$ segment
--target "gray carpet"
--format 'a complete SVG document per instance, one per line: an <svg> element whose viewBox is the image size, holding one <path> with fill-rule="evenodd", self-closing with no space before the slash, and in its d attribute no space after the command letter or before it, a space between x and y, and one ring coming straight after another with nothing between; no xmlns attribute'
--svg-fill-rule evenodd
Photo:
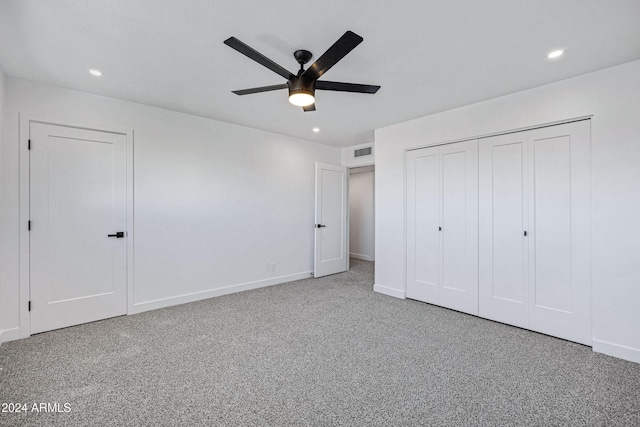
<svg viewBox="0 0 640 427"><path fill-rule="evenodd" d="M350 272L314 280L310 279L45 333L0 346L0 402L40 403L70 403L70 413L0 413L0 425L130 426L159 425L191 426L196 425L391 425L591 425L640 426L640 365L594 353L587 347L410 300L400 300L373 293L373 263L353 260Z"/></svg>

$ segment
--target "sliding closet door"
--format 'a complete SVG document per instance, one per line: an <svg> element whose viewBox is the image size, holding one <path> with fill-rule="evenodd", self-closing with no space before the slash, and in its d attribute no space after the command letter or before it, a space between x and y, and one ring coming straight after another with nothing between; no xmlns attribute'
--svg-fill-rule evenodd
<svg viewBox="0 0 640 427"><path fill-rule="evenodd" d="M529 132L529 167L533 171L529 184L529 226L532 238L529 242L531 254L529 268L530 329L585 344L591 344L590 307L591 274L590 243L591 228L590 163L590 121L583 121L538 129Z"/></svg>
<svg viewBox="0 0 640 427"><path fill-rule="evenodd" d="M441 203L440 212L441 265L440 267L441 275L439 295L439 305L472 314L478 314L478 152L477 140L439 146Z"/></svg>
<svg viewBox="0 0 640 427"><path fill-rule="evenodd" d="M481 139L479 143L479 284L479 316L521 327L528 328L528 247L527 240L531 238L524 235L527 230L528 200L528 192L527 131Z"/></svg>
<svg viewBox="0 0 640 427"><path fill-rule="evenodd" d="M438 147L432 147L408 152L406 166L407 176L407 297L426 302L438 304L439 279L439 267L440 263L438 221L439 200L437 164L438 160Z"/></svg>

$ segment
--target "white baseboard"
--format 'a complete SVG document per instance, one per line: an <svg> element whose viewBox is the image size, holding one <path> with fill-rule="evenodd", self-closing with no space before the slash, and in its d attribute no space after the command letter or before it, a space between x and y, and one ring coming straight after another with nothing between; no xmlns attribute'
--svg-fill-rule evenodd
<svg viewBox="0 0 640 427"><path fill-rule="evenodd" d="M20 339L21 338L21 332L19 327L14 328L5 330L0 330L0 345L4 342L6 342Z"/></svg>
<svg viewBox="0 0 640 427"><path fill-rule="evenodd" d="M634 362L640 363L640 349L625 346L605 341L599 340L594 338L592 344L593 351Z"/></svg>
<svg viewBox="0 0 640 427"><path fill-rule="evenodd" d="M368 255L358 254L354 253L350 253L349 256L352 258L360 259L366 261L374 261L373 257Z"/></svg>
<svg viewBox="0 0 640 427"><path fill-rule="evenodd" d="M376 292L393 297L401 299L405 299L406 298L405 293L403 290L393 289L395 288L390 288L376 284L374 284L374 292Z"/></svg>
<svg viewBox="0 0 640 427"><path fill-rule="evenodd" d="M187 303L198 301L214 297L265 287L289 282L304 279L310 278L312 271L299 273L240 284L209 290L150 301L133 304L129 309L128 315L135 314L151 310Z"/></svg>

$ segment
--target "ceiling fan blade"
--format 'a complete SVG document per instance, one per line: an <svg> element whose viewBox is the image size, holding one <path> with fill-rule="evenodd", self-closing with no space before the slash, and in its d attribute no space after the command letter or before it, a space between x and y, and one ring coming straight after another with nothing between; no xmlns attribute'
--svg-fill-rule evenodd
<svg viewBox="0 0 640 427"><path fill-rule="evenodd" d="M293 74L281 66L277 64L268 58L234 37L231 37L224 41L225 44L273 71L287 79L293 78Z"/></svg>
<svg viewBox="0 0 640 427"><path fill-rule="evenodd" d="M305 71L302 75L311 80L316 80L325 73L359 44L363 41L363 38L351 31L348 31L336 42Z"/></svg>
<svg viewBox="0 0 640 427"><path fill-rule="evenodd" d="M315 103L312 104L308 106L302 107L305 113L306 112L314 111L316 110Z"/></svg>
<svg viewBox="0 0 640 427"><path fill-rule="evenodd" d="M315 89L338 91L352 92L363 93L375 94L381 86L373 85L365 85L361 84L347 83L327 81L316 81L315 85Z"/></svg>
<svg viewBox="0 0 640 427"><path fill-rule="evenodd" d="M241 90L231 91L234 93L238 95L244 95L257 93L270 91L289 88L288 87L288 83L283 83L285 84L282 84L267 86L253 88Z"/></svg>

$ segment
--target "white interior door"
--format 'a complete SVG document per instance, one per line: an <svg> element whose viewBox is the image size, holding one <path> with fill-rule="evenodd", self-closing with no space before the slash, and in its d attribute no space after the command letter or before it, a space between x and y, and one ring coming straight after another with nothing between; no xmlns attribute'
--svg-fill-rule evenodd
<svg viewBox="0 0 640 427"><path fill-rule="evenodd" d="M589 345L591 341L591 182L590 159L590 121L581 121L572 123L533 130L529 132L529 169L533 171L529 183L529 229L532 237L529 241L530 260L529 271L530 329Z"/></svg>
<svg viewBox="0 0 640 427"><path fill-rule="evenodd" d="M527 230L528 204L528 191L527 132L521 132L480 139L479 144L479 249L479 316L521 327L528 328L528 240L532 237L524 235Z"/></svg>
<svg viewBox="0 0 640 427"><path fill-rule="evenodd" d="M347 181L348 171L346 167L321 163L316 163L315 239L314 276L315 278L346 271L348 267L347 238L347 223L348 201Z"/></svg>
<svg viewBox="0 0 640 427"><path fill-rule="evenodd" d="M32 122L30 126L30 267L31 333L35 333L126 314L126 135ZM123 238L107 235L124 232Z"/></svg>

